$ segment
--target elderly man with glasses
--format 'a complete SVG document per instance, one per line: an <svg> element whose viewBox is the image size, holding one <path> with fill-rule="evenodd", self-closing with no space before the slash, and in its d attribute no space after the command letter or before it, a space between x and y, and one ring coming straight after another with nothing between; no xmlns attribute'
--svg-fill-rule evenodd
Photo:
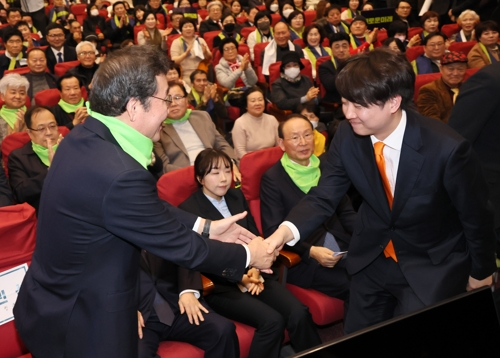
<svg viewBox="0 0 500 358"><path fill-rule="evenodd" d="M96 62L96 48L94 44L88 41L82 41L77 45L76 49L78 60L81 63L67 72L80 78L84 86L88 89L93 77L99 66Z"/></svg>

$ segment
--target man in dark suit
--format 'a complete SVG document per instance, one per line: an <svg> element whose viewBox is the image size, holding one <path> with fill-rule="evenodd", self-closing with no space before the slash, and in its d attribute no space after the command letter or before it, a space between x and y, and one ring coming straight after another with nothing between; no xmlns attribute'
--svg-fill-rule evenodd
<svg viewBox="0 0 500 358"><path fill-rule="evenodd" d="M81 88L83 84L82 79L72 73L67 72L57 80L57 87L60 93L61 98L57 105L51 107L51 110L54 115L59 126L65 126L71 130L77 125L83 122L88 117L87 109L85 106Z"/></svg>
<svg viewBox="0 0 500 358"><path fill-rule="evenodd" d="M133 29L134 23L132 19L128 17L126 11L125 6L123 1L118 1L113 4L113 12L114 16L110 19L106 21L106 24L104 32L105 38L110 40L114 48L119 48L120 44L124 41L128 39L133 39L134 32Z"/></svg>
<svg viewBox="0 0 500 358"><path fill-rule="evenodd" d="M223 29L221 21L222 13L222 4L218 1L211 1L207 8L208 10L208 15L207 19L201 22L199 30L200 37L204 37L205 32L215 31L219 31Z"/></svg>
<svg viewBox="0 0 500 358"><path fill-rule="evenodd" d="M262 176L261 185L261 212L264 237L271 235L283 221L291 210L296 206L312 186L316 186L321 174L319 159L313 155L314 149L314 137L312 123L301 115L290 114L285 121L280 123L278 131L279 138L278 143L284 153L282 159L274 165ZM346 300L349 292L349 279L345 269L345 260L340 260L344 257L335 252L347 251L356 216L348 197L344 196L335 213L317 228L312 234L295 246L287 246L287 249L301 255L301 262L289 270L287 282L306 288L312 288L331 296ZM311 173L316 176L305 188L300 181L311 177Z"/></svg>
<svg viewBox="0 0 500 358"><path fill-rule="evenodd" d="M34 106L28 109L24 117L30 141L20 148L13 150L10 154L8 159L9 179L13 192L15 198L18 203L22 203L26 202L35 208L38 214L39 203L43 185L52 161L53 155L57 148L59 143L59 135L56 121L52 113L46 107Z"/></svg>
<svg viewBox="0 0 500 358"><path fill-rule="evenodd" d="M330 44L332 51L332 61L325 61L319 66L318 73L319 71L318 77L326 90L326 96L322 99L326 102L336 103L340 104L341 99L335 85L335 81L337 74L337 69L339 65L350 57L349 44L350 39L348 34L340 32L330 35Z"/></svg>
<svg viewBox="0 0 500 358"><path fill-rule="evenodd" d="M496 95L500 90L500 63L494 63L483 68L465 82L462 87L448 124L471 143L482 164L484 174L490 190L490 200L494 207L495 215L495 224L497 239L497 256L500 257L500 163L500 142L497 137L500 132L500 107Z"/></svg>
<svg viewBox="0 0 500 358"><path fill-rule="evenodd" d="M6 32L14 29L16 24L20 21L22 20L21 8L11 7L7 8L7 22L9 26L3 27L0 31L0 37L4 38L3 37L5 33Z"/></svg>
<svg viewBox="0 0 500 358"><path fill-rule="evenodd" d="M481 172L480 163L473 154L470 144L445 124L408 110L413 97L414 75L408 62L385 48L348 59L339 72L336 81L347 120L340 124L329 150L327 162L318 185L291 211L283 225L269 238L272 248L280 247L287 242L294 244L302 237L306 237L334 211L352 183L363 198L349 247L346 268L351 277L350 307L345 322L345 331L349 333L402 314L416 310L469 290L491 284L495 265L495 236L493 228L493 216L488 200L487 184Z"/></svg>
<svg viewBox="0 0 500 358"><path fill-rule="evenodd" d="M47 62L47 66L52 74L54 72L54 68L57 63L67 62L72 61L76 61L77 59L76 51L74 47L66 46L64 45L65 39L64 28L60 24L52 23L47 26L46 30L47 34L46 36L49 47L45 51Z"/></svg>
<svg viewBox="0 0 500 358"><path fill-rule="evenodd" d="M139 358L148 358L157 357L156 352L161 341L184 341L199 347L205 351L204 356L216 358L222 357L235 358L239 357L239 345L234 323L214 312L200 296L203 289L201 277L198 272L182 268L170 262L143 250L141 257L140 287L139 322L144 322L141 328L142 332L139 342Z"/></svg>
<svg viewBox="0 0 500 358"><path fill-rule="evenodd" d="M22 43L23 39L22 35L20 31L16 29L10 29L5 31L3 35L3 40L6 47L6 52L0 55L0 78L6 70L10 70L21 67L25 67L27 65L25 48L24 48Z"/></svg>
<svg viewBox="0 0 500 358"><path fill-rule="evenodd" d="M37 229L37 244L30 268L22 284L14 310L16 327L29 350L35 357L138 357L137 336L138 283L140 248L187 268L200 269L240 281L248 264L262 269L269 268L276 254L266 254L267 244L261 238L247 239L254 236L235 224L244 214L212 222L181 211L158 199L155 179L146 169L152 162L152 142L159 139L161 124L168 115L171 98L167 96L168 84L165 76L168 70L168 61L164 53L152 47L132 47L123 49L103 63L96 74L89 100L92 111L84 124L76 128L63 140L44 183ZM204 239L196 233L215 239L231 242L250 242L245 246Z"/></svg>

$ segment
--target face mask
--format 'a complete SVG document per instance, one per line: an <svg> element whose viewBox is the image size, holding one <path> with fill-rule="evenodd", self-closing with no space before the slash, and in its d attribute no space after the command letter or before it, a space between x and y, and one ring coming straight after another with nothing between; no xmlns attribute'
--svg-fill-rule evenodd
<svg viewBox="0 0 500 358"><path fill-rule="evenodd" d="M318 125L318 121L310 121L313 126L313 129L316 129Z"/></svg>
<svg viewBox="0 0 500 358"><path fill-rule="evenodd" d="M235 29L235 24L233 23L230 23L223 25L224 31L227 33L233 33Z"/></svg>
<svg viewBox="0 0 500 358"><path fill-rule="evenodd" d="M97 9L93 9L90 11L90 15L93 16L97 16L99 15L99 11Z"/></svg>
<svg viewBox="0 0 500 358"><path fill-rule="evenodd" d="M293 79L295 79L300 73L300 68L296 67L291 67L293 68L288 68L284 70L285 75L290 78Z"/></svg>
<svg viewBox="0 0 500 358"><path fill-rule="evenodd" d="M268 21L265 21L258 23L257 26L260 31L268 31L270 27L270 22Z"/></svg>
<svg viewBox="0 0 500 358"><path fill-rule="evenodd" d="M277 4L271 4L270 6L270 10L273 12L277 12L279 9L279 5Z"/></svg>
<svg viewBox="0 0 500 358"><path fill-rule="evenodd" d="M283 10L283 16L288 19L289 15L295 10L291 9L285 9L287 10Z"/></svg>
<svg viewBox="0 0 500 358"><path fill-rule="evenodd" d="M406 39L406 36L398 35L400 36L394 36L395 38L400 40L400 41L404 43Z"/></svg>

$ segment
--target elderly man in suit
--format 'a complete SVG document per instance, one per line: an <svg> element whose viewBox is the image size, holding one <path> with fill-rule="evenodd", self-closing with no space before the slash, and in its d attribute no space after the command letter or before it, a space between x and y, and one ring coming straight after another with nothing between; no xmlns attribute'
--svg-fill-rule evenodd
<svg viewBox="0 0 500 358"><path fill-rule="evenodd" d="M47 26L46 30L47 34L46 36L49 47L45 51L47 62L47 66L52 74L54 70L56 64L59 63L72 61L76 61L77 57L75 48L70 46L64 45L65 39L64 28L60 24L52 23Z"/></svg>
<svg viewBox="0 0 500 358"><path fill-rule="evenodd" d="M22 75L27 78L30 85L27 94L32 100L32 104L35 104L34 98L37 93L44 90L57 87L57 77L46 71L47 67L47 61L45 53L41 48L32 48L27 55L27 61L30 72Z"/></svg>
<svg viewBox="0 0 500 358"><path fill-rule="evenodd" d="M450 52L444 54L441 60L441 68L440 66L441 77L425 85L420 88L417 100L417 106L419 111L422 115L442 121L447 123L450 116L461 86L464 80L467 68L467 56L460 52Z"/></svg>
<svg viewBox="0 0 500 358"><path fill-rule="evenodd" d="M284 153L282 159L270 168L263 176L261 182L261 212L264 237L271 235L283 221L289 213L309 191L312 187L316 186L321 175L320 160L313 154L314 148L314 140L313 127L310 121L301 115L291 113L285 121L280 123L278 131L279 138L278 143ZM305 288L312 288L331 296L346 300L349 292L349 279L345 269L345 261L339 252L347 251L356 216L348 197L344 196L335 213L323 223L320 224L312 234L295 246L287 246L287 249L300 255L302 260L298 265L290 269L286 281Z"/></svg>
<svg viewBox="0 0 500 358"><path fill-rule="evenodd" d="M241 176L236 164L236 157L233 149L217 130L208 113L204 111L200 111L188 109L188 97L185 89L183 85L179 83L170 83L169 93L172 97L173 101L169 115L165 121L160 136L160 140L154 144L154 148L156 156L163 161L163 173L188 166L193 165L197 155L203 150L207 148L212 148L221 150L227 154L233 161L233 168L235 181L241 181Z"/></svg>
<svg viewBox="0 0 500 358"><path fill-rule="evenodd" d="M268 269L277 253L267 254L268 245L260 238L248 239L254 236L235 224L245 213L214 222L184 212L158 199L155 179L146 169L152 162L153 141L158 141L162 122L168 115L170 99L167 82L168 60L160 50L147 47L130 47L117 51L104 62L96 74L89 100L89 116L83 125L78 126L62 141L44 183L37 226L37 243L30 268L21 286L14 310L16 326L24 342L34 357L109 357L136 358L138 353L137 288L141 248L186 268L204 270L236 280L241 280L247 265ZM248 242L247 246L219 241Z"/></svg>
<svg viewBox="0 0 500 358"><path fill-rule="evenodd" d="M333 213L352 183L364 199L359 209L346 263L347 271L351 276L350 306L345 321L345 331L349 333L405 313L411 312L461 293L492 283L492 273L496 271L495 256L495 236L487 186L480 165L469 143L443 123L423 116L410 110L415 76L409 62L384 48L348 59L337 76L337 87L342 97L343 109L347 120L341 123L331 144L326 165L319 182L288 215L283 225L268 239L272 247L280 248L285 243L294 244L304 238Z"/></svg>

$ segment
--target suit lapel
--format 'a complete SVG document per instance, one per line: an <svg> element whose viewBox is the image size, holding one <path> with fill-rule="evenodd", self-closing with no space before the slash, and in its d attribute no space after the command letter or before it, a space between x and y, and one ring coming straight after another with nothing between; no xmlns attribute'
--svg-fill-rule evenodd
<svg viewBox="0 0 500 358"><path fill-rule="evenodd" d="M396 182L391 222L395 222L403 209L408 198L416 182L422 168L425 159L423 155L418 152L422 145L420 127L413 112L407 111L407 123L403 140Z"/></svg>
<svg viewBox="0 0 500 358"><path fill-rule="evenodd" d="M205 218L210 218L213 220L218 220L223 219L222 215L215 207L206 197L202 189L201 189L196 192L195 196L197 201L199 205L199 208L201 212Z"/></svg>
<svg viewBox="0 0 500 358"><path fill-rule="evenodd" d="M201 117L202 118L197 118L197 116L193 116L192 118L188 119L188 120L191 124L194 130L200 139L203 144L205 148L212 148L213 144L209 141L207 136L206 134L207 129L205 124L204 121L205 118ZM209 117L207 112L201 111L197 112L201 112L206 114L208 118L207 118L212 124L210 117Z"/></svg>
<svg viewBox="0 0 500 358"><path fill-rule="evenodd" d="M163 130L171 139L174 144L189 158L188 152L185 146L174 127L170 124L166 124L168 125L164 125Z"/></svg>

